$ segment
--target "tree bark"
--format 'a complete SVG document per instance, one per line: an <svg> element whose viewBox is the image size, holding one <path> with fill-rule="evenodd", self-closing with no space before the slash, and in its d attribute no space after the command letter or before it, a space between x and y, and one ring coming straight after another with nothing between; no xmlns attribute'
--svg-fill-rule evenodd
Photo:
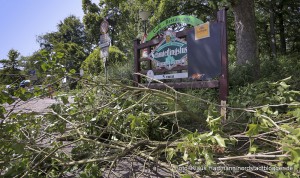
<svg viewBox="0 0 300 178"><path fill-rule="evenodd" d="M239 0L237 1L233 1L232 4L235 20L235 27L237 55L237 64L239 65L252 64L254 68L253 73L255 78L259 76L259 65L260 65L258 57L258 50L256 30L256 24L254 8L254 0Z"/></svg>
<svg viewBox="0 0 300 178"><path fill-rule="evenodd" d="M279 24L279 28L280 44L280 49L282 55L286 54L286 47L285 32L284 22L283 11L283 7L284 5L282 0L281 0L278 7L279 12L278 14Z"/></svg>
<svg viewBox="0 0 300 178"><path fill-rule="evenodd" d="M276 58L276 38L275 34L276 36L275 29L275 3L276 2L272 1L270 3L270 43L271 53L271 57Z"/></svg>

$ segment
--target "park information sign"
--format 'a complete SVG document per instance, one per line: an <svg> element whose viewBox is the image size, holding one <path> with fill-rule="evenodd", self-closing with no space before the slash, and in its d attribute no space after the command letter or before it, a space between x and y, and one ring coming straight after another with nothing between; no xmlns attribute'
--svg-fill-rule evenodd
<svg viewBox="0 0 300 178"><path fill-rule="evenodd" d="M162 89L172 87L176 89L207 88L219 88L219 98L221 102L221 114L226 117L226 102L228 94L228 50L227 41L226 8L217 12L217 21L204 23L195 17L182 15L172 17L163 21L152 30L147 37L146 42L141 43L138 39L134 41L134 70L135 74L134 78L136 86L140 86L158 89ZM168 28L171 24L188 24L194 27L175 33L166 31L162 39L159 34L164 30ZM141 58L141 50L146 50L150 53L148 58ZM140 74L147 75L148 84L142 77ZM160 80L164 80L164 82L153 81L153 79ZM168 80L170 79L179 79L177 80ZM156 35L158 37L153 39Z"/></svg>
<svg viewBox="0 0 300 178"><path fill-rule="evenodd" d="M164 37L164 38L150 54L149 57L155 63L157 68L165 68L169 70L170 70L176 66L182 66L187 65L187 42L178 38L176 38L175 33L174 33L170 31L166 31Z"/></svg>

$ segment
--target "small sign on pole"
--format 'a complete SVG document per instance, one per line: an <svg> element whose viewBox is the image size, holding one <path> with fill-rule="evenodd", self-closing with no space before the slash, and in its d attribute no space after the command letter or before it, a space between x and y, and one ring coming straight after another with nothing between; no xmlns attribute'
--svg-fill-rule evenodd
<svg viewBox="0 0 300 178"><path fill-rule="evenodd" d="M101 51L101 58L108 58L109 54L109 46L105 46L107 47L102 47L100 51Z"/></svg>
<svg viewBox="0 0 300 178"><path fill-rule="evenodd" d="M107 20L105 20L101 23L100 28L100 30L102 34L106 34L108 30L109 24Z"/></svg>
<svg viewBox="0 0 300 178"><path fill-rule="evenodd" d="M100 44L107 43L107 42L111 42L111 40L108 34L107 33L105 34L100 35Z"/></svg>
<svg viewBox="0 0 300 178"><path fill-rule="evenodd" d="M195 40L203 39L204 38L210 37L210 26L209 22L193 27L195 28Z"/></svg>

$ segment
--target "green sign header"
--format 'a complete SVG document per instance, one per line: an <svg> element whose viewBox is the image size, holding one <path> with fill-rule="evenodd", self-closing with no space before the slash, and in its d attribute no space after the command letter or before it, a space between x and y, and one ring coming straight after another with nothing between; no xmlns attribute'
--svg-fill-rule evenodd
<svg viewBox="0 0 300 178"><path fill-rule="evenodd" d="M199 19L192 16L182 15L178 15L180 16L175 16L165 20L155 27L148 35L146 41L148 41L152 39L155 35L163 29L171 25L172 24L180 23L184 23L189 24L193 26L196 26L200 24L201 24L205 23Z"/></svg>

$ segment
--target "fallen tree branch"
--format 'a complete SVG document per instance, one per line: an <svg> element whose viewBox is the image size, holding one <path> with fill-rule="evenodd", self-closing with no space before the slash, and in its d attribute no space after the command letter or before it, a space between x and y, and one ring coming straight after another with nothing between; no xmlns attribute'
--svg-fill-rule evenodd
<svg viewBox="0 0 300 178"><path fill-rule="evenodd" d="M242 160L246 158L286 158L291 156L289 155L285 155L287 154L281 155L273 155L257 154L253 154L255 155L251 155L237 156L231 157L217 158L217 160L221 161L236 160Z"/></svg>
<svg viewBox="0 0 300 178"><path fill-rule="evenodd" d="M104 161L102 162L107 161L105 162L113 161L115 158L115 156L107 156L109 157L105 157L94 159L88 159L77 161L73 161L59 164L62 166L70 166L83 164L95 162L100 162Z"/></svg>

